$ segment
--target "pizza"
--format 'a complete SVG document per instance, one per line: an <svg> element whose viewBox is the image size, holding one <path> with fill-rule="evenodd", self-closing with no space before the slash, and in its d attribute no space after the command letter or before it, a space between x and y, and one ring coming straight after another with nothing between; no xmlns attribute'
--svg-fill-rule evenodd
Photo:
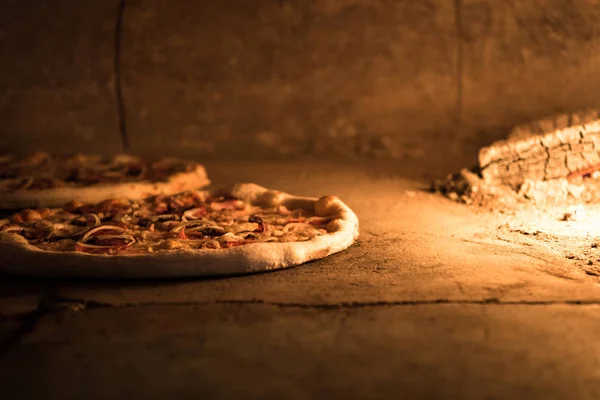
<svg viewBox="0 0 600 400"><path fill-rule="evenodd" d="M109 198L126 196L131 199L139 199L158 194L171 194L190 189L195 189L207 186L210 182L203 166L196 162L171 158L166 158L153 161L143 160L135 156L123 154L109 157L89 154L78 154L71 156L53 156L44 152L37 152L24 157L9 155L0 156L0 209L19 209L31 207L56 207L72 200L93 203Z"/></svg>
<svg viewBox="0 0 600 400"><path fill-rule="evenodd" d="M205 276L210 275L228 275L284 268L328 256L349 247L358 236L358 219L351 209L335 196L316 198L295 196L253 184L240 184L226 190L188 190L172 195L157 195L141 200L126 198L115 198L96 203L70 202L59 208L44 208L23 210L0 222L0 252L3 256L0 270L11 273L44 276L118 278Z"/></svg>

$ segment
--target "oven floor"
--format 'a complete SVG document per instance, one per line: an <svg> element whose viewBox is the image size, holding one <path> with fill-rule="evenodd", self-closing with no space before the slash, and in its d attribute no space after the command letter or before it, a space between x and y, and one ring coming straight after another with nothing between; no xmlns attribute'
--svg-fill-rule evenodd
<svg viewBox="0 0 600 400"><path fill-rule="evenodd" d="M568 258L555 246L523 238L522 234L498 229L503 223L500 216L468 208L423 190L427 184L395 177L393 167L315 163L207 163L214 183L250 181L301 195L336 194L355 210L362 222L359 243L342 253L295 268L269 273L222 279L136 282L47 281L0 277L0 398L23 398L214 398L300 399L309 398L488 398L600 399L600 280L591 267Z"/></svg>

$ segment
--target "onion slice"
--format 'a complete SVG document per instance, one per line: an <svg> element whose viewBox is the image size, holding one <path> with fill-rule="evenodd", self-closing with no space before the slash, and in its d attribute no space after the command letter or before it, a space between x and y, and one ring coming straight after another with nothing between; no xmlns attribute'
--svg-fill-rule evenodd
<svg viewBox="0 0 600 400"><path fill-rule="evenodd" d="M191 227L195 228L208 227L216 226L213 222L204 220L196 220L192 221L182 222L170 230L171 233L177 233L184 229L186 229Z"/></svg>
<svg viewBox="0 0 600 400"><path fill-rule="evenodd" d="M128 230L119 226L113 225L101 225L90 230L82 237L81 241L85 242L87 239L95 233L104 230L115 230L122 233L123 234L127 232L128 232Z"/></svg>
<svg viewBox="0 0 600 400"><path fill-rule="evenodd" d="M8 225L3 225L0 229L1 232L13 233L16 232L23 232L29 229L32 231L34 230L30 228L25 228L21 226L17 225L10 225L6 224Z"/></svg>
<svg viewBox="0 0 600 400"><path fill-rule="evenodd" d="M100 245L87 243L84 239L75 243L79 246L88 248L93 249L120 249L125 248L130 246L136 242L135 238L131 235L99 235L99 236L92 237L101 240L108 240L113 239L126 240L126 243L110 245Z"/></svg>

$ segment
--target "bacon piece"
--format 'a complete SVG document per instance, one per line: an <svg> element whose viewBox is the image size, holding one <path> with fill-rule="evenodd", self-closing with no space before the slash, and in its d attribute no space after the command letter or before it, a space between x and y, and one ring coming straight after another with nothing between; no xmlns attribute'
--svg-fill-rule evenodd
<svg viewBox="0 0 600 400"><path fill-rule="evenodd" d="M151 208L154 213L159 214L165 213L168 211L169 207L167 200L167 196L163 195L158 195L154 197L153 196L151 203L152 207Z"/></svg>
<svg viewBox="0 0 600 400"><path fill-rule="evenodd" d="M16 214L11 217L11 221L15 223L32 222L42 219L42 216L39 211L32 209L26 209Z"/></svg>
<svg viewBox="0 0 600 400"><path fill-rule="evenodd" d="M194 239L204 239L205 237L201 230L199 230L193 229L188 232L186 232L186 228L181 229L177 234L177 237L181 239L187 239L185 240Z"/></svg>

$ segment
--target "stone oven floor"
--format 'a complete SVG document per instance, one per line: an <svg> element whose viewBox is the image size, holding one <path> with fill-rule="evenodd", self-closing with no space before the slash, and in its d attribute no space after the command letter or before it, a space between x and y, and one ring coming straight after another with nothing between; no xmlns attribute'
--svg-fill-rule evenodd
<svg viewBox="0 0 600 400"><path fill-rule="evenodd" d="M427 183L404 179L390 166L328 164L324 163L208 163L209 172L217 185L247 180L300 195L336 194L355 210L362 224L359 242L343 253L296 268L269 273L221 279L133 282L31 280L0 276L0 398L219 398L294 399L317 398L429 398L498 399L503 398L600 399L600 280L593 267L566 257L557 245L550 246L520 232L503 229L502 216L479 211L424 191Z"/></svg>

